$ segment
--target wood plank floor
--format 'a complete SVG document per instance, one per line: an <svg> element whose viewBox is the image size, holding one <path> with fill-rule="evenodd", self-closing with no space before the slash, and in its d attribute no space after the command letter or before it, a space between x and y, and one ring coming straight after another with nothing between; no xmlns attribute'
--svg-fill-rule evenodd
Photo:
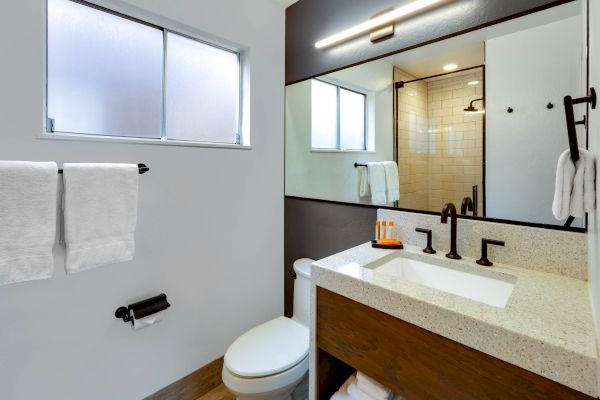
<svg viewBox="0 0 600 400"><path fill-rule="evenodd" d="M204 395L198 398L197 400L235 400L235 396L228 391L224 384L220 385Z"/></svg>

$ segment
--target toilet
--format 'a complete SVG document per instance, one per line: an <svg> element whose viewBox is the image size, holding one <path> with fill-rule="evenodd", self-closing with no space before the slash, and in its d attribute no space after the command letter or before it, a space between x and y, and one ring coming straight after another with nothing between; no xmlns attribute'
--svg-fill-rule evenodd
<svg viewBox="0 0 600 400"><path fill-rule="evenodd" d="M224 385L235 395L238 400L253 399L286 400L305 400L308 396L309 334L310 271L313 260L305 258L295 261L293 267L297 277L294 284L293 318L278 317L253 328L242 335L232 343L225 354L222 375Z"/></svg>

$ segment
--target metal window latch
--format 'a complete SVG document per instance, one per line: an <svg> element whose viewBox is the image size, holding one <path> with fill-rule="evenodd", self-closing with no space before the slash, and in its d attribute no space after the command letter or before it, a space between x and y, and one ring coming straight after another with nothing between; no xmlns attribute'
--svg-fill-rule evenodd
<svg viewBox="0 0 600 400"><path fill-rule="evenodd" d="M52 118L47 118L46 124L46 128L47 132L53 132L55 131L54 126L55 128L55 120Z"/></svg>

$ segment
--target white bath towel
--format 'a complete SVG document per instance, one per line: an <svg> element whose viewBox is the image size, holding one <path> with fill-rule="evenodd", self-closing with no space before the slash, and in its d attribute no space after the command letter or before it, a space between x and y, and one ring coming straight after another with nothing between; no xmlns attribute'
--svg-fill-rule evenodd
<svg viewBox="0 0 600 400"><path fill-rule="evenodd" d="M137 218L138 181L139 177L137 164L63 164L64 192L63 196L64 234L66 249L65 268L68 273L77 272L107 264L131 260L134 256L134 234Z"/></svg>
<svg viewBox="0 0 600 400"><path fill-rule="evenodd" d="M569 150L565 150L559 157L557 165L556 174L554 200L553 198L552 210L554 217L559 220L567 218L570 213L570 202L576 169L576 165L571 160ZM577 163L581 163L581 158Z"/></svg>
<svg viewBox="0 0 600 400"><path fill-rule="evenodd" d="M351 384L356 382L356 375L354 374L348 378L338 391L334 393L330 399L331 400L350 400L352 399L348 392L348 388Z"/></svg>
<svg viewBox="0 0 600 400"><path fill-rule="evenodd" d="M55 162L40 162L0 161L0 285L32 280L50 278L53 273L53 260L52 249L55 241L56 225L58 168Z"/></svg>
<svg viewBox="0 0 600 400"><path fill-rule="evenodd" d="M362 392L368 395L373 399L380 400L385 400L390 398L393 394L391 390L359 371L357 374L357 388Z"/></svg>
<svg viewBox="0 0 600 400"><path fill-rule="evenodd" d="M359 197L367 197L371 195L368 177L368 171L367 167L363 166L359 166L357 167L359 176L358 178L359 180Z"/></svg>
<svg viewBox="0 0 600 400"><path fill-rule="evenodd" d="M382 162L367 162L368 176L371 194L372 203L376 205L383 205L387 204L385 170L384 166Z"/></svg>
<svg viewBox="0 0 600 400"><path fill-rule="evenodd" d="M398 166L396 162L392 161L383 162L386 178L386 199L388 203L394 202L399 200L399 183Z"/></svg>
<svg viewBox="0 0 600 400"><path fill-rule="evenodd" d="M595 161L594 154L580 147L579 152L580 158L577 163L575 175L573 179L573 186L570 199L570 215L580 218L584 217L586 212L594 211L595 207Z"/></svg>

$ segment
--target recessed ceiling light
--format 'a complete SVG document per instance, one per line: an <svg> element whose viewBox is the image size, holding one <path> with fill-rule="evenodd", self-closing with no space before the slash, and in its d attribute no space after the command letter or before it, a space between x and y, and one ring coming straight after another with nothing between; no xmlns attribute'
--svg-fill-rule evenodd
<svg viewBox="0 0 600 400"><path fill-rule="evenodd" d="M450 71L454 70L458 68L458 65L456 64L446 64L448 65L444 65L443 68L444 71Z"/></svg>
<svg viewBox="0 0 600 400"><path fill-rule="evenodd" d="M477 80L473 80L475 81L469 81L467 84L471 86L478 85L479 83L479 81Z"/></svg>

